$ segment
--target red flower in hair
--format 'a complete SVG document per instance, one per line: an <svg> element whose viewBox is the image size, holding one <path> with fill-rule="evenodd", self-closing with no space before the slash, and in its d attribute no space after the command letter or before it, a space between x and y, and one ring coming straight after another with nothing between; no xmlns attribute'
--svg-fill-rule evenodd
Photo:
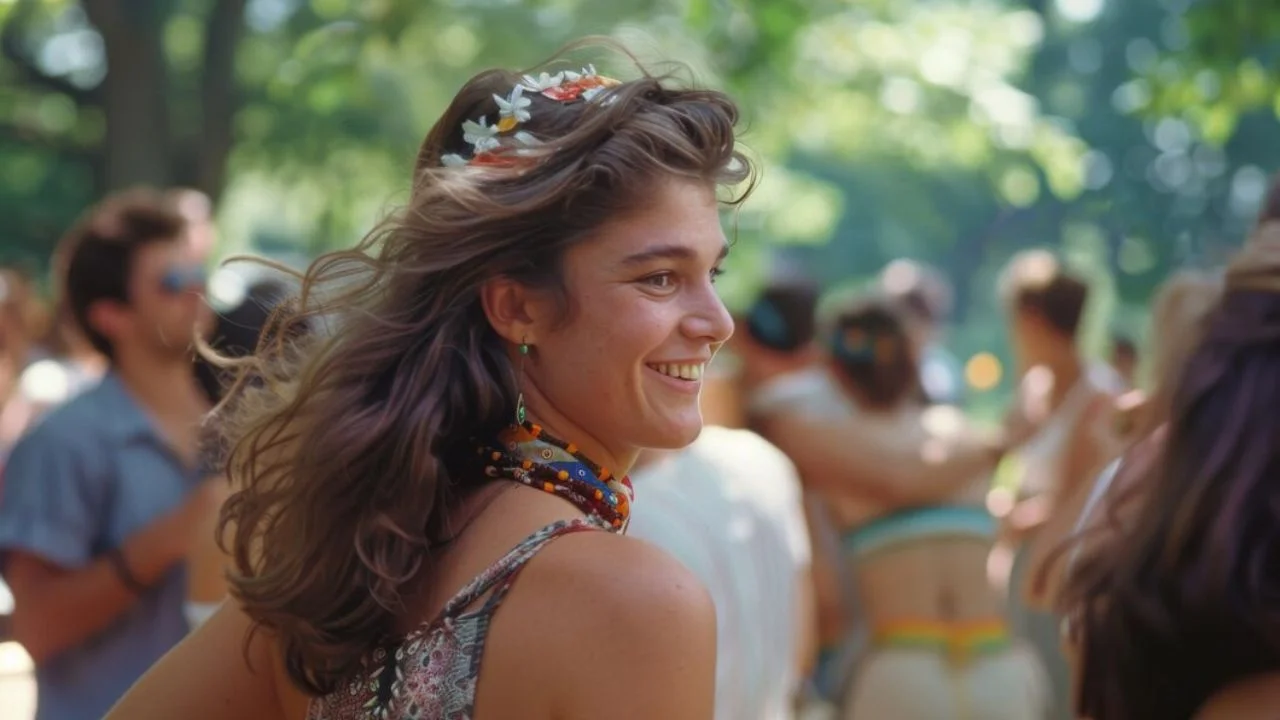
<svg viewBox="0 0 1280 720"><path fill-rule="evenodd" d="M562 102L571 102L580 98L584 89L579 83L566 83L561 85L542 90L541 94L547 98Z"/></svg>

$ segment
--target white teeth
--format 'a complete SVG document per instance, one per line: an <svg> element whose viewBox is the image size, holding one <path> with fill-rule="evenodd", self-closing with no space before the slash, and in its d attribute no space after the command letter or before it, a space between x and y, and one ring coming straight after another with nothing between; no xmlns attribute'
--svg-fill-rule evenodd
<svg viewBox="0 0 1280 720"><path fill-rule="evenodd" d="M704 370L705 364L652 364L650 367L663 374L683 380L694 381L701 380Z"/></svg>

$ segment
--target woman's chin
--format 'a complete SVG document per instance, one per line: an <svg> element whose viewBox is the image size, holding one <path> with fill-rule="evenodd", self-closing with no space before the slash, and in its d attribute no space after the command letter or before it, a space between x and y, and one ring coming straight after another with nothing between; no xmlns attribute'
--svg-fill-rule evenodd
<svg viewBox="0 0 1280 720"><path fill-rule="evenodd" d="M660 425L656 424L649 429L642 447L661 450L677 450L686 447L694 442L700 434L704 425L700 413L691 417L665 422Z"/></svg>

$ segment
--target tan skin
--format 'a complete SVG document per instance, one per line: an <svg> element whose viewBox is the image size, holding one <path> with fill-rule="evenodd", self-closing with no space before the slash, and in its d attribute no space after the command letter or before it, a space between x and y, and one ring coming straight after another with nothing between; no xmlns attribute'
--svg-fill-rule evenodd
<svg viewBox="0 0 1280 720"><path fill-rule="evenodd" d="M994 441L975 432L953 411L947 420L952 429L944 433L925 421L925 407L907 401L880 411L865 408L842 420L806 418L800 414L784 413L768 419L764 431L797 463L808 485L823 495L838 527L850 528L903 507L955 501L959 493L969 502L981 503L990 473L999 457ZM922 542L879 554L854 566L867 618L873 625L898 619L964 621L999 617L1004 606L986 580L985 567L990 543L966 538ZM857 389L845 388L858 405Z"/></svg>
<svg viewBox="0 0 1280 720"><path fill-rule="evenodd" d="M1067 556L1060 551L1063 543L1069 541L1095 484L1091 481L1071 483L1067 494L1057 503L1057 510L1036 532L1035 541L1029 550L1031 570L1025 578L1022 593L1029 607L1051 610L1056 602L1065 578ZM1120 429L1138 422L1131 416L1148 410L1145 406L1132 404L1137 400L1131 393L1114 400L1100 393L1095 396L1068 438L1067 446L1078 449L1063 462L1076 476L1097 478L1111 460L1123 453L1130 440ZM1115 484L1121 486L1131 474L1127 469ZM1099 518L1107 511L1105 505L1098 508Z"/></svg>
<svg viewBox="0 0 1280 720"><path fill-rule="evenodd" d="M1225 689L1214 696L1196 713L1193 720L1280 720L1280 673L1270 673L1241 681Z"/></svg>
<svg viewBox="0 0 1280 720"><path fill-rule="evenodd" d="M481 294L490 324L507 341L535 346L520 382L531 417L559 437L571 438L587 455L619 473L632 465L643 445L674 448L690 443L702 426L696 393L670 384L651 364L711 357L732 331L732 324L711 283L726 247L713 194L707 186L673 182L657 191L653 202L602 229L597 237L567 251L563 275L575 312L561 324L553 300L500 277L486 284ZM479 677L475 713L477 720L596 718L702 720L713 716L716 639L714 607L705 590L678 561L639 541L602 532L568 535L546 546L525 568L493 621ZM284 677L274 637L262 631L249 643L247 666L241 653L249 618L230 602L143 677L107 718L111 719L304 718L309 698ZM406 631L434 617L450 596L520 541L550 522L582 515L560 498L513 484L483 489L458 508L456 520L475 517L457 541L415 581L399 626Z"/></svg>
<svg viewBox="0 0 1280 720"><path fill-rule="evenodd" d="M956 432L939 433L923 424L924 408L905 404L882 412L862 410L838 420L785 412L762 420L761 430L796 463L809 490L821 494L837 527L852 527L899 508L943 502L966 489L985 491L986 479L999 457L995 443L952 419ZM883 553L855 568L867 617L873 622L897 619L988 619L1002 612L1002 605L985 580L985 562L990 543L961 539L917 543L908 547ZM761 348L745 348L758 375L784 362ZM838 588L828 588L827 613L839 606Z"/></svg>
<svg viewBox="0 0 1280 720"><path fill-rule="evenodd" d="M1006 542L1026 543L1030 559L1021 587L1017 588L1028 608L1049 609L1053 599L1046 585L1036 583L1044 563L1061 539L1069 532L1092 485L1090 481L1118 452L1119 447L1104 417L1116 399L1112 396L1094 388L1088 388L1089 397L1082 400L1086 408L1067 429L1067 437L1054 461L1055 468L1040 468L1057 478L1057 485L1039 494L1022 496L1004 521L1003 534ZM1020 311L1013 315L1013 335L1016 353L1024 370L1019 399L1023 411L1037 423L1047 421L1066 401L1085 371L1073 338L1064 335L1030 311ZM1034 382L1037 375L1050 380L1043 383Z"/></svg>
<svg viewBox="0 0 1280 720"><path fill-rule="evenodd" d="M130 285L131 302L98 301L90 310L90 320L118 349L113 367L134 398L150 416L172 450L189 465L195 462L197 426L206 408L189 369L193 329L204 320L206 307L196 291L171 296L160 290L160 281L169 267L187 262L185 246L175 240L158 242L141 247L136 255ZM15 550L4 557L4 576L14 595L13 633L38 666L67 649L90 640L133 606L138 597L122 583L109 560L99 558L80 568L65 568L31 553ZM183 560L190 546L190 528L201 518L215 510L220 499L217 489L208 483L192 492L185 503L128 538L120 548L138 581L148 585L156 582L173 566Z"/></svg>
<svg viewBox="0 0 1280 720"><path fill-rule="evenodd" d="M230 484L224 476L209 478L210 498L209 511L192 523L190 527L190 549L187 556L188 598L190 602L205 604L221 602L227 595L226 571L233 565L220 548L217 541L218 523L221 505L231 493Z"/></svg>
<svg viewBox="0 0 1280 720"><path fill-rule="evenodd" d="M985 568L991 541L968 538L928 539L878 553L853 564L866 620L872 627L901 620L915 621L930 620L958 623L991 619L1003 615L1003 603L987 581ZM941 415L955 426L953 443L982 442L973 432L965 427L959 413L948 408L928 409L909 401L883 410L860 408L859 416L868 415L887 427L895 427L901 443L924 443L932 433L926 429L925 412ZM878 497L859 494L855 486L850 485L840 494L828 493L829 505L839 527L852 528L905 507ZM989 482L989 473L960 476L960 485L956 490L928 498L914 496L934 504L982 504Z"/></svg>

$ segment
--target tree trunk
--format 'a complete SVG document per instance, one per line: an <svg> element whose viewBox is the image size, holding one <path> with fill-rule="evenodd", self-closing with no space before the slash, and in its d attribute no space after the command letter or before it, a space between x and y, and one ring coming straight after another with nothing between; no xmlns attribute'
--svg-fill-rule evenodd
<svg viewBox="0 0 1280 720"><path fill-rule="evenodd" d="M104 142L105 159L99 180L99 190L105 192L140 184L163 187L171 183L167 66L162 43L166 14L163 0L84 0L83 8L103 38L108 70L101 88L106 130Z"/></svg>
<svg viewBox="0 0 1280 720"><path fill-rule="evenodd" d="M207 25L201 92L203 127L197 138L198 146L196 150L197 166L196 187L216 201L225 185L227 160L233 144L233 122L240 100L236 91L234 66L235 54L244 25L245 0L218 0L211 13Z"/></svg>

